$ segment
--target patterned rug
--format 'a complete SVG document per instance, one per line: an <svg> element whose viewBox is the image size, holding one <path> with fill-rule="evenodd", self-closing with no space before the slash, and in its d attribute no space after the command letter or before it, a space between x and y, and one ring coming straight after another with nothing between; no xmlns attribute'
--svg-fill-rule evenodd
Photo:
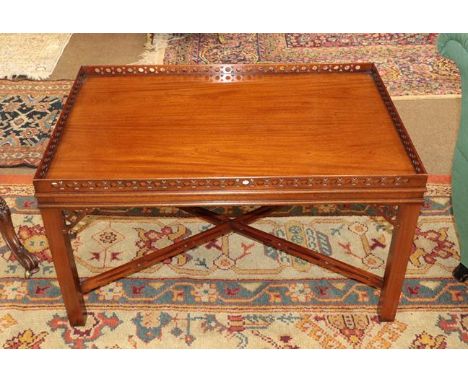
<svg viewBox="0 0 468 382"><path fill-rule="evenodd" d="M281 34L177 34L167 42L164 59L165 64L247 63L290 62L361 62L366 61L375 62L392 97L419 96L433 96L460 95L460 78L456 65L438 54L436 46L436 34L310 34L285 33Z"/></svg>
<svg viewBox="0 0 468 382"><path fill-rule="evenodd" d="M171 259L131 277L114 283L87 296L88 318L84 328L71 328L67 321L42 225L31 186L4 181L0 186L0 192L12 208L15 225L25 246L41 259L41 271L29 280L22 279L23 271L0 240L0 345L7 348L468 348L468 299L466 286L455 281L449 272L460 262L450 203L450 188L445 184L431 184L419 223L397 317L393 323L380 323L376 313L377 291L240 236L233 234ZM392 229L383 218L362 216L363 205L326 205L318 208L297 207L276 216L260 220L254 226L382 275ZM184 218L171 209L147 210L134 211L147 215L139 218L91 216L75 227L74 250L80 276L94 274L208 228L209 224L193 218Z"/></svg>
<svg viewBox="0 0 468 382"><path fill-rule="evenodd" d="M48 141L73 82L69 81L14 81L0 80L0 167L9 167L23 165L36 167L39 163Z"/></svg>
<svg viewBox="0 0 468 382"><path fill-rule="evenodd" d="M20 33L14 34L2 33L0 36L0 78L5 78L24 77L36 80L45 79L51 75L64 49L70 40L71 34L63 33L38 33L34 34L30 33Z"/></svg>

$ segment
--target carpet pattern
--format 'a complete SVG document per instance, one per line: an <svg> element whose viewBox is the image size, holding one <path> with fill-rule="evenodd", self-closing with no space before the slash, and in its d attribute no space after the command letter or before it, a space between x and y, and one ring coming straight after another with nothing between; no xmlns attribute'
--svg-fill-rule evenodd
<svg viewBox="0 0 468 382"><path fill-rule="evenodd" d="M29 33L14 34L2 33L0 36L0 78L5 78L9 79L17 77L23 77L36 80L45 79L51 75L65 47L70 40L71 34L63 33L39 33L35 34Z"/></svg>
<svg viewBox="0 0 468 382"><path fill-rule="evenodd" d="M449 273L459 261L458 246L451 213L450 188L444 184L431 184L419 223L398 313L394 323L380 323L376 314L377 291L235 234L226 236L87 295L88 317L87 326L73 329L68 325L41 220L30 185L2 184L0 191L12 209L15 226L26 247L41 259L41 271L30 280L22 279L23 271L0 240L0 345L7 348L468 348L468 299L466 286L455 281ZM298 207L258 221L256 227L382 275L392 229L385 220L377 216L363 217L362 212L373 213L359 205L326 205L319 208ZM206 229L211 225L194 218L185 218L174 209L128 210L127 215L146 213L138 218L126 216L91 216L77 225L72 243L80 276L92 275ZM240 211L234 208L230 213L236 214Z"/></svg>
<svg viewBox="0 0 468 382"><path fill-rule="evenodd" d="M0 80L0 167L9 167L23 165L36 167L39 163L64 103L72 85L72 81L43 81L39 82L27 81L14 81Z"/></svg>
<svg viewBox="0 0 468 382"><path fill-rule="evenodd" d="M405 96L439 96L460 94L460 77L456 66L450 61L440 56L436 48L436 34L287 34L190 34L180 35L168 42L165 52L164 64L250 63L289 62L361 62L366 61L375 62L392 97Z"/></svg>

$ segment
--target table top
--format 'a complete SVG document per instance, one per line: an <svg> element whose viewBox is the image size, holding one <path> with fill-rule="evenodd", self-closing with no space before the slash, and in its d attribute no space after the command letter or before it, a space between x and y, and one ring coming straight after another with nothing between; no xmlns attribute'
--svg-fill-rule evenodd
<svg viewBox="0 0 468 382"><path fill-rule="evenodd" d="M50 189L73 190L120 187L154 189L171 183L177 189L210 183L223 187L281 184L289 180L298 184L313 183L314 179L334 179L335 183L365 183L365 178L390 179L387 183L398 184L398 179L414 179L426 173L423 166L374 65L364 64L235 65L82 67L35 177L36 185L47 181Z"/></svg>

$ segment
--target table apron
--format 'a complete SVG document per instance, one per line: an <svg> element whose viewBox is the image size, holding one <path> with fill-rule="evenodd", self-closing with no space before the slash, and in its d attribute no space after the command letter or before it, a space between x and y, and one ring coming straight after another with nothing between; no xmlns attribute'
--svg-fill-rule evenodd
<svg viewBox="0 0 468 382"><path fill-rule="evenodd" d="M345 190L284 191L254 192L207 193L162 192L154 193L143 192L107 193L35 193L40 208L53 207L102 207L143 206L147 207L180 206L215 206L254 205L282 205L305 204L352 203L369 203L392 204L423 203L425 188L414 188L410 189L399 189Z"/></svg>

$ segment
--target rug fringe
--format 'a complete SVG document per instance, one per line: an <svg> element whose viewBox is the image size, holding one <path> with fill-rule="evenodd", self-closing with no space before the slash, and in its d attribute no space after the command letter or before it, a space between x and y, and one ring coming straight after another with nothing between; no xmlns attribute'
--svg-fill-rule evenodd
<svg viewBox="0 0 468 382"><path fill-rule="evenodd" d="M169 34L155 34L152 41L147 41L145 45L145 51L139 56L139 60L131 64L136 65L149 64L154 65L160 65L164 63L164 59L165 51L170 41L177 40L182 37L176 37Z"/></svg>
<svg viewBox="0 0 468 382"><path fill-rule="evenodd" d="M4 59L9 56L8 60L0 61L0 79L13 80L44 80L50 77L70 40L72 33L50 34L43 33L33 34L25 34L14 33L0 35L0 58Z"/></svg>

